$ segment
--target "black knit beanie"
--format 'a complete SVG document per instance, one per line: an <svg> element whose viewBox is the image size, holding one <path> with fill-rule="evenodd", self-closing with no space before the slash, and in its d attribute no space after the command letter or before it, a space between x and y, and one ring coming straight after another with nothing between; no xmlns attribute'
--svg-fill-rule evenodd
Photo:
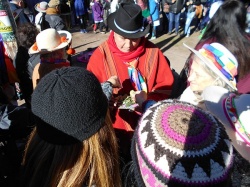
<svg viewBox="0 0 250 187"><path fill-rule="evenodd" d="M108 104L107 99L103 92L100 84L96 77L91 72L79 67L67 67L65 68L57 69L51 72L42 78L33 93L31 103L32 107L32 111L36 116L37 130L39 137L50 143L60 145L71 144L88 139L88 138L94 134L103 126L107 112Z"/></svg>

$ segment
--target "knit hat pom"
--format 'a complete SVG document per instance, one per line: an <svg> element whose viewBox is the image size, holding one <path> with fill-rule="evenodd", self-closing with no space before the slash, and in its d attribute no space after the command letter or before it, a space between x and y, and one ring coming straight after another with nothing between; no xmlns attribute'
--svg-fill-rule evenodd
<svg viewBox="0 0 250 187"><path fill-rule="evenodd" d="M197 107L190 104L179 101L170 100L166 100L157 103L147 110L142 117L134 135L131 152L133 159L137 166L135 172L137 182L139 186L188 186L192 187L199 186L217 186L227 183L233 160L233 150L232 145L226 133L224 128L220 122L210 114Z"/></svg>

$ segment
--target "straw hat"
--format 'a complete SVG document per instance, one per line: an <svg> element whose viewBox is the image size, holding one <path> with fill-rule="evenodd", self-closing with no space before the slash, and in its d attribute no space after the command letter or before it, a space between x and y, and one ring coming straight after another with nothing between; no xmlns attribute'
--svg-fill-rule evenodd
<svg viewBox="0 0 250 187"><path fill-rule="evenodd" d="M58 31L52 28L50 28L45 30L44 30L37 35L36 39L36 43L32 45L30 49L29 50L29 54L38 54L38 53L42 54L49 53L56 50L61 49L67 46L68 46L72 39L72 34L67 31L64 30Z"/></svg>
<svg viewBox="0 0 250 187"><path fill-rule="evenodd" d="M39 12L46 12L46 11L48 7L48 3L44 1L41 2L36 4L35 6L35 10Z"/></svg>

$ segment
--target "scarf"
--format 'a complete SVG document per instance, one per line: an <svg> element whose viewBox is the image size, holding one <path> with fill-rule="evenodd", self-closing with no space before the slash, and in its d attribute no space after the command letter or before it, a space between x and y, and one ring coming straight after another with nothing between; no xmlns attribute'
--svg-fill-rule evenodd
<svg viewBox="0 0 250 187"><path fill-rule="evenodd" d="M114 54L118 56L123 62L130 62L136 59L142 55L144 53L145 49L145 45L146 39L143 37L142 37L140 42L136 49L132 51L128 52L123 52L119 50L115 42L114 37L114 32L112 31L108 39L108 44L110 48L110 51Z"/></svg>
<svg viewBox="0 0 250 187"><path fill-rule="evenodd" d="M135 90L139 91L143 90L143 91L147 92L147 87L145 77L143 77L143 76L137 67L139 57L144 53L145 49L145 44L146 40L143 36L138 46L135 50L128 52L123 52L118 49L114 39L114 32L111 32L110 36L109 37L108 42L110 49L111 52L116 55L127 65L128 69L128 74L133 87L134 87Z"/></svg>
<svg viewBox="0 0 250 187"><path fill-rule="evenodd" d="M49 7L48 9L47 7L46 14L50 15L55 14L59 14L58 10L55 8Z"/></svg>

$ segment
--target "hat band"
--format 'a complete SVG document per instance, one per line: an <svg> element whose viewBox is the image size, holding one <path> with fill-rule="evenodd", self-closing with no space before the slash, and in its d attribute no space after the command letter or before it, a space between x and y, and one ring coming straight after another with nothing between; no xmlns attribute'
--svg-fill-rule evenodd
<svg viewBox="0 0 250 187"><path fill-rule="evenodd" d="M114 19L114 23L117 28L121 31L129 34L133 34L138 32L141 31L141 33L144 29L144 26L142 26L142 27L138 29L133 31L129 31L121 28L121 26L120 28Z"/></svg>
<svg viewBox="0 0 250 187"><path fill-rule="evenodd" d="M201 52L202 55L211 60L214 64L228 80L234 80L234 78L237 74L237 69L236 62L235 62L223 53L223 52L208 44L206 44L203 46L203 50Z"/></svg>
<svg viewBox="0 0 250 187"><path fill-rule="evenodd" d="M226 116L231 126L235 131L243 140L246 144L250 145L250 135L245 129L244 124L241 123L239 115L237 114L237 110L234 103L234 100L236 96L233 92L232 94L228 95L230 96L226 98L223 100L223 109Z"/></svg>

